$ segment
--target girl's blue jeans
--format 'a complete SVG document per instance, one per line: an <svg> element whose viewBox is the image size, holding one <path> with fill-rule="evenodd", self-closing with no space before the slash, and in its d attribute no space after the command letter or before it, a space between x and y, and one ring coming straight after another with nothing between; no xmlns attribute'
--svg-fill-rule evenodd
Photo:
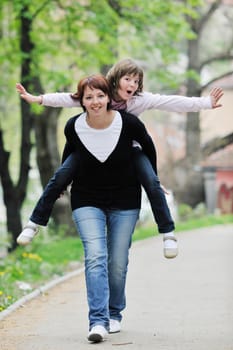
<svg viewBox="0 0 233 350"><path fill-rule="evenodd" d="M139 181L145 190L149 199L154 217L157 224L159 233L166 233L171 231L175 228L165 196L163 189L161 188L159 179L154 170L149 160L139 148L135 147L133 149L133 159L135 164L136 172ZM52 211L53 206L56 200L72 181L73 177L78 175L75 174L77 168L78 158L78 154L72 153L58 169L50 180L32 213L30 219L37 224L46 226Z"/></svg>
<svg viewBox="0 0 233 350"><path fill-rule="evenodd" d="M73 178L74 178L78 161L78 154L72 153L62 164L57 170L49 181L43 192L32 213L30 219L35 223L39 225L46 226L49 220L55 202L60 196L62 192L66 190L67 186L71 183Z"/></svg>
<svg viewBox="0 0 233 350"><path fill-rule="evenodd" d="M132 235L139 216L139 209L123 210L111 209L102 209L94 207L84 207L73 210L73 219L83 244L85 256L85 273L87 293L87 297L89 308L89 325L90 329L95 325L101 325L108 329L110 318L122 321L121 311L126 307L125 292L125 287L129 254L129 249L131 245Z"/></svg>

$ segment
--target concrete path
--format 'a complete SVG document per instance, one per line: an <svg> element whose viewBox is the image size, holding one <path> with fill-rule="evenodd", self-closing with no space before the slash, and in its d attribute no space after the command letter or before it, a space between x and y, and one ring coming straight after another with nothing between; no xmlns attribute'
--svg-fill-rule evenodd
<svg viewBox="0 0 233 350"><path fill-rule="evenodd" d="M117 348L131 349L162 350L233 350L233 224L196 230L178 234L180 254L175 260L166 260L162 254L162 237L156 237L139 242L133 244L131 251L127 287L127 307L124 313L121 333L109 335L106 342L98 344L89 344L86 339L88 326L84 276L81 274L51 289L46 293L34 299L10 314L0 322L0 350L75 350L92 349L96 347L107 350Z"/></svg>

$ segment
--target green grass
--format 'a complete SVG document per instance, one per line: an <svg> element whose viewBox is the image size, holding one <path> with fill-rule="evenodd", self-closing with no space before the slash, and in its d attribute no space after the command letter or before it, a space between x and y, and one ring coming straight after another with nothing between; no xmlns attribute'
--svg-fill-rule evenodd
<svg viewBox="0 0 233 350"><path fill-rule="evenodd" d="M43 261L47 261L51 264L60 264L64 266L68 264L70 261L74 261L79 260L81 259L83 255L83 251L81 241L80 239L73 237L68 237L61 240L55 241L50 243L46 245L39 245L37 249L37 254L41 257Z"/></svg>
<svg viewBox="0 0 233 350"><path fill-rule="evenodd" d="M0 260L0 311L5 309L14 302L25 294L31 290L23 290L18 287L23 282L27 283L34 289L55 277L63 274L73 269L76 265L71 263L78 262L82 262L83 258L83 250L81 242L78 237L65 237L60 234L56 235L52 234L49 235L43 231L36 238L30 246L24 247L18 247L14 252L10 254L4 259ZM205 216L200 218L190 219L176 224L176 232L215 225L233 224L233 215L225 215L223 216ZM156 226L154 225L149 227L137 227L133 236L133 241L145 239L157 235Z"/></svg>
<svg viewBox="0 0 233 350"><path fill-rule="evenodd" d="M192 219L182 222L178 222L176 226L176 231L178 232L188 230L196 229L201 227L205 227L217 225L232 224L233 222L233 215L225 215L217 216L211 215L207 215L205 216L200 218Z"/></svg>
<svg viewBox="0 0 233 350"><path fill-rule="evenodd" d="M70 237L53 236L49 237L42 232L33 242L30 246L22 247L18 247L14 252L10 254L4 259L0 261L0 311L2 311L18 299L31 291L21 289L23 282L28 284L32 290L43 284L49 280L58 276L60 276L74 268L71 264L73 262L81 262L83 258L83 250L80 238Z"/></svg>
<svg viewBox="0 0 233 350"><path fill-rule="evenodd" d="M217 216L211 215L207 215L200 218L193 218L186 221L176 223L176 232L186 231L203 227L205 227L217 225L232 224L233 222L233 215L225 215ZM136 229L134 234L133 237L133 241L147 238L158 234L158 232L155 226L153 225L154 226L144 227L140 227Z"/></svg>

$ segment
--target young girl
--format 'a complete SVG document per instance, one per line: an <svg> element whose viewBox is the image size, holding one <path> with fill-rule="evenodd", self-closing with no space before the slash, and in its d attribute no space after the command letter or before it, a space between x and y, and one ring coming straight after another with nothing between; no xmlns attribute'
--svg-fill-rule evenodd
<svg viewBox="0 0 233 350"><path fill-rule="evenodd" d="M137 116L143 112L150 109L157 109L178 112L196 112L205 109L216 108L221 106L218 102L223 94L222 89L218 88L213 89L208 97L186 97L173 95L169 96L143 92L143 71L132 59L124 59L113 66L108 73L107 77L113 97L112 102L112 108L116 110L125 110ZM178 253L177 240L174 234L174 224L166 200L163 190L160 185L159 179L156 172L152 167L148 159L138 146L133 148L134 152L134 162L136 169L138 178L145 190L149 199L155 220L158 226L159 233L163 234L164 246L164 256L167 258L174 258ZM27 225L17 239L18 243L24 245L29 244L38 231L38 225L47 225L54 203L59 196L70 183L78 163L78 151L68 157L49 182L45 189L34 210ZM68 93L57 93L47 94L40 96L35 96L28 93L21 84L16 84L17 89L23 99L30 103L39 103L45 106L60 107L80 107L80 102L77 93L72 94Z"/></svg>

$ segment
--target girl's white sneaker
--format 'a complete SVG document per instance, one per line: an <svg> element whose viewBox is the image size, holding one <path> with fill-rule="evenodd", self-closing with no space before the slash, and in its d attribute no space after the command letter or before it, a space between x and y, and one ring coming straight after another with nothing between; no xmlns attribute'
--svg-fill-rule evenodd
<svg viewBox="0 0 233 350"><path fill-rule="evenodd" d="M164 249L164 256L169 259L175 258L178 254L178 250L177 239L173 234L169 236L169 234L165 234L163 235Z"/></svg>
<svg viewBox="0 0 233 350"><path fill-rule="evenodd" d="M29 221L29 223L25 226L23 230L17 238L17 243L24 246L30 244L36 234L38 233L39 229L39 225L36 224L31 221Z"/></svg>

